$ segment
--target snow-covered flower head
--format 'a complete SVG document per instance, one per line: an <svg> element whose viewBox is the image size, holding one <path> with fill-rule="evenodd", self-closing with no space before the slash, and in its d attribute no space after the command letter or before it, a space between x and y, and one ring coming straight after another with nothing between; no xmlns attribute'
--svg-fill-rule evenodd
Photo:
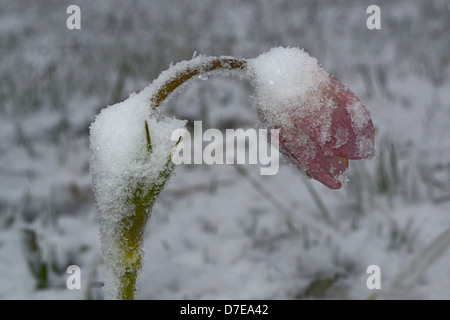
<svg viewBox="0 0 450 320"><path fill-rule="evenodd" d="M343 173L348 168L348 159L369 159L375 155L374 144L374 128L368 111L358 97L333 76L328 73L318 64L316 59L310 56L302 50L295 48L276 48L249 61L249 70L254 80L256 89L255 100L261 124L267 128L280 128L280 151L305 174L334 189L340 188L345 180Z"/></svg>

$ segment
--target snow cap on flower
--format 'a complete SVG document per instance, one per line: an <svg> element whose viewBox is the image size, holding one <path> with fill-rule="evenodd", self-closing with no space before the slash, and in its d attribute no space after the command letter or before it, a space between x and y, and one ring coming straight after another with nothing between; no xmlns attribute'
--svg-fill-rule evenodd
<svg viewBox="0 0 450 320"><path fill-rule="evenodd" d="M262 125L269 128L280 128L280 151L305 174L321 182L330 188L336 189L340 188L345 180L344 173L348 166L348 159L369 159L375 155L374 144L374 128L368 111L358 97L333 76L328 73L318 64L317 60L298 48L276 48L254 59L249 60L249 73L254 80L256 89L255 100L259 117Z"/></svg>

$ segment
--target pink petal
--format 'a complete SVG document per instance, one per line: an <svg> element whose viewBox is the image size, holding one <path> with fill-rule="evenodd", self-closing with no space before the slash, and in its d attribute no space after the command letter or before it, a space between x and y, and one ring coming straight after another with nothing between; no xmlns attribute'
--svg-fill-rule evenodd
<svg viewBox="0 0 450 320"><path fill-rule="evenodd" d="M329 75L329 82L320 85L318 90L310 94L298 108L291 108L287 111L293 120L293 128L281 128L280 135L280 142L281 150L301 171L331 188L336 189L342 187L343 173L348 167L348 159L368 159L374 155L374 128L368 111L359 99L335 77Z"/></svg>
<svg viewBox="0 0 450 320"><path fill-rule="evenodd" d="M342 187L343 177L343 172L348 168L348 161L346 158L336 155L325 155L322 149L316 147L312 139L305 143L304 139L296 139L291 136L288 131L281 129L280 134L280 150L297 168L310 177L315 179L332 189L338 189Z"/></svg>
<svg viewBox="0 0 450 320"><path fill-rule="evenodd" d="M314 143L323 148L324 154L331 154L340 155L350 159L366 159L372 157L375 153L373 148L374 142L374 128L368 111L359 99L347 88L338 80L330 74L328 86L324 85L318 91L319 96L312 97L306 101L312 104L311 106L302 106L303 113L299 115L295 109L290 110L290 113L296 126L302 130Z"/></svg>

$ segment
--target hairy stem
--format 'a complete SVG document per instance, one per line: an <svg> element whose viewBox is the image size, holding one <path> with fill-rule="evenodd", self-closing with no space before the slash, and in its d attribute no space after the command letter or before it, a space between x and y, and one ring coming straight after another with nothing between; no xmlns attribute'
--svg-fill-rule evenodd
<svg viewBox="0 0 450 320"><path fill-rule="evenodd" d="M151 98L151 106L154 108L158 107L174 90L193 77L205 73L218 70L226 70L230 71L237 70L244 70L247 65L247 61L243 59L239 59L231 57L214 57L212 58L207 58L206 61L202 59L193 59L191 62L198 60L198 65L194 64L189 64L183 69L178 72L164 83L156 92Z"/></svg>
<svg viewBox="0 0 450 320"><path fill-rule="evenodd" d="M136 282L138 274L141 268L142 256L142 250L143 236L146 223L150 216L152 208L174 169L174 165L171 160L173 152L169 156L163 169L159 172L159 176L152 186L149 190L145 190L142 184L138 184L132 195L128 200L134 207L134 215L122 219L120 226L120 231L122 241L121 248L122 255L120 259L125 271L120 277L120 285L117 298L121 300L133 300L136 289ZM173 150L175 150L181 139L181 137L176 143ZM148 134L148 128L146 128L146 134ZM150 154L151 148L147 149Z"/></svg>
<svg viewBox="0 0 450 320"><path fill-rule="evenodd" d="M124 273L120 279L120 289L117 297L122 300L132 300L134 297L137 275L141 267L142 255L141 251L145 226L147 221L151 214L151 209L157 198L163 189L165 184L174 168L174 166L169 157L165 167L160 173L158 182L155 182L150 190L144 191L142 185L137 187L129 201L134 207L134 215L123 219L121 225L121 250L122 254L121 261L125 269Z"/></svg>

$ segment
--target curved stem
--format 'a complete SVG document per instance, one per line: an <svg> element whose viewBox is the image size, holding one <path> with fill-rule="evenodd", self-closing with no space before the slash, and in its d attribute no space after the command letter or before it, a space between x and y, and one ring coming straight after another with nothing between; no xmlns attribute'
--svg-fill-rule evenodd
<svg viewBox="0 0 450 320"><path fill-rule="evenodd" d="M176 89L190 79L195 76L217 70L227 70L231 71L240 70L245 70L247 65L247 61L243 59L239 59L231 57L202 57L192 59L183 67L182 63L177 64L172 68L180 68L180 70L175 73L158 88L151 98L151 103L153 108L157 107ZM159 78L154 82L158 82Z"/></svg>
<svg viewBox="0 0 450 320"><path fill-rule="evenodd" d="M90 161L92 170L99 170L93 176L95 186L94 191L99 204L101 242L103 254L105 258L105 299L133 300L135 295L138 274L141 269L145 226L151 215L152 209L176 165L172 161L172 157L176 151L181 138L175 143L163 140L162 135L158 137L158 127L149 129L149 119L155 127L160 125L155 110L178 88L192 78L201 74L221 71L222 75L246 75L247 60L230 57L217 57L197 56L191 60L177 63L161 73L158 78L153 81L151 85L132 97L128 102L121 105L111 113L98 117L91 127L91 148L93 155ZM118 112L122 112L121 108L126 109L131 103L139 112L134 121L141 117L140 111L144 111L143 127L142 134L146 143L143 150L125 158L126 161L132 161L130 171L124 166L115 166L113 171L103 155L97 155L104 149L96 147L99 142L113 144L117 136L111 136L104 123L111 116L117 122ZM118 196L115 204L108 192L120 191L124 197ZM138 167L147 165L154 166L144 173L137 173ZM113 148L112 155L124 157L123 150ZM171 126L179 120L173 119L167 123L160 124ZM150 101L150 114L145 116L145 109ZM168 145L153 146L154 140ZM129 142L134 142L136 137L132 134ZM128 119L122 123L118 124L129 125ZM153 131L156 136L150 136ZM137 121L139 128L141 122ZM173 147L170 152L169 146Z"/></svg>
<svg viewBox="0 0 450 320"><path fill-rule="evenodd" d="M134 299L135 289L138 272L141 268L142 259L141 250L145 225L151 214L152 207L174 168L170 154L164 167L159 173L159 178L154 182L152 187L148 190L144 189L144 185L140 184L133 190L128 199L128 203L132 205L134 214L126 217L121 221L118 233L121 240L119 259L123 269L123 273L119 277L119 285L117 289L117 298L123 300L130 300ZM248 61L231 57L211 57L199 56L189 61L180 62L162 73L152 84L154 92L150 99L152 110L161 105L169 96L173 91L185 83L190 79L198 75L211 72L218 70L233 71L244 71ZM151 138L149 133L147 121L145 124L145 132L147 144L147 152L150 157L152 153Z"/></svg>

